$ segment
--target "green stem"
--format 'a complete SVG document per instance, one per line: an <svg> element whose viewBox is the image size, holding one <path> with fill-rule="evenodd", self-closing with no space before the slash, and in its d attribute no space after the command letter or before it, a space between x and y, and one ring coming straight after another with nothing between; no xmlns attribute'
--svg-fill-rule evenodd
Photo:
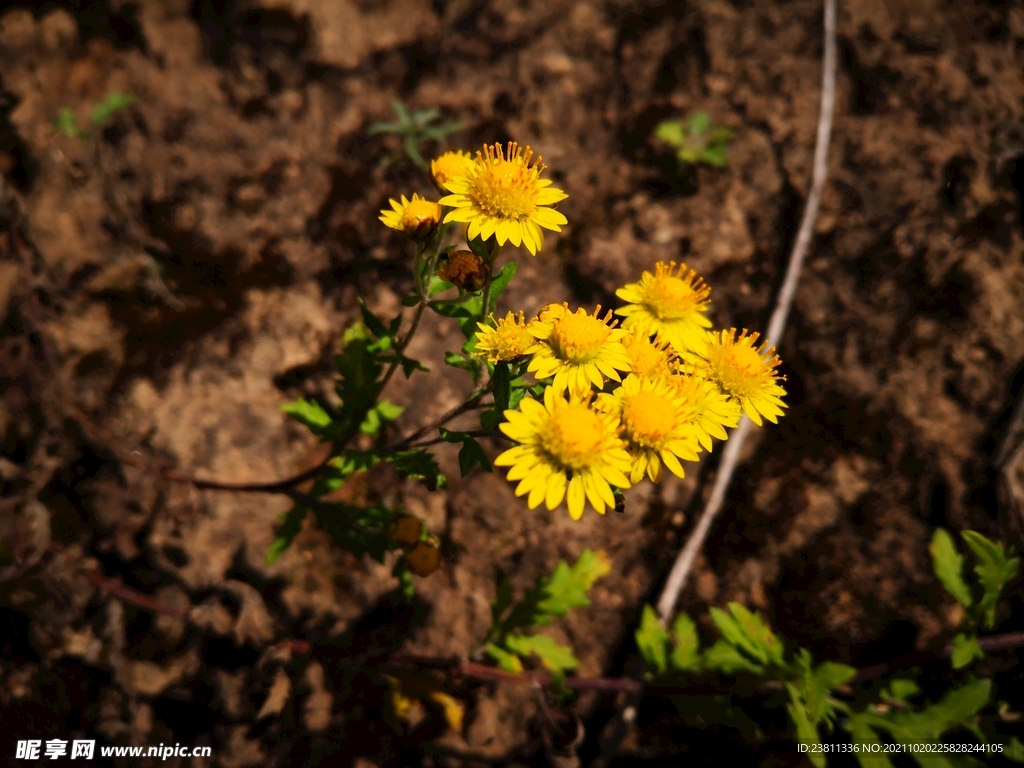
<svg viewBox="0 0 1024 768"><path fill-rule="evenodd" d="M481 311L480 322L486 323L489 315L489 310L490 298L493 275L493 267L500 250L500 246L495 239L494 246L490 253L490 257L487 262L487 276L482 296L482 307Z"/></svg>

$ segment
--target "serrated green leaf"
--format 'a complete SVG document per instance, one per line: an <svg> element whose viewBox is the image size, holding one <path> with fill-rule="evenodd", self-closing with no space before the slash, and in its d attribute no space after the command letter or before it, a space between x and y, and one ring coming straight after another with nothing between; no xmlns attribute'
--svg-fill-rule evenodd
<svg viewBox="0 0 1024 768"><path fill-rule="evenodd" d="M536 635L526 636L514 634L508 636L504 642L507 649L522 658L528 658L532 655L536 655L540 660L545 668L554 672L572 670L578 667L579 663L570 647L559 645L553 638L543 635Z"/></svg>
<svg viewBox="0 0 1024 768"><path fill-rule="evenodd" d="M843 685L850 681L857 673L856 669L847 665L835 662L823 662L814 669L814 676L826 691L830 691Z"/></svg>
<svg viewBox="0 0 1024 768"><path fill-rule="evenodd" d="M978 606L979 611L983 614L986 628L991 629L995 626L995 613L1001 590L1008 583L1015 579L1019 565L1019 558L1009 557L1002 543L991 541L978 532L967 530L960 534L976 558L975 571L983 590L983 596Z"/></svg>
<svg viewBox="0 0 1024 768"><path fill-rule="evenodd" d="M673 625L672 634L675 643L670 657L671 667L674 671L683 671L695 669L700 665L700 642L696 626L692 619L687 614L680 614Z"/></svg>
<svg viewBox="0 0 1024 768"><path fill-rule="evenodd" d="M423 449L414 449L410 450L388 452L380 454L382 459L392 464L403 477L410 479L420 479L428 489L435 490L446 486L446 478L432 454Z"/></svg>
<svg viewBox="0 0 1024 768"><path fill-rule="evenodd" d="M484 648L485 652L492 658L493 658L500 668L507 672L516 673L521 673L523 670L522 664L517 656L506 651L493 643L487 643Z"/></svg>
<svg viewBox="0 0 1024 768"><path fill-rule="evenodd" d="M282 405L282 411L293 419L309 428L311 432L323 439L334 439L339 431L331 417L321 405L313 401L300 398L292 402Z"/></svg>
<svg viewBox="0 0 1024 768"><path fill-rule="evenodd" d="M795 735L795 741L812 746L820 745L821 741L817 727L810 721L805 703L798 689L792 684L786 685L790 700L786 706L787 712L794 727ZM805 754L807 758L816 768L826 768L826 756L821 752L816 752L812 750Z"/></svg>
<svg viewBox="0 0 1024 768"><path fill-rule="evenodd" d="M959 688L949 690L943 698L920 711L900 710L883 713L868 710L861 714L873 727L886 730L893 738L902 743L938 740L944 733L966 723L988 704L992 690L992 680L971 680Z"/></svg>
<svg viewBox="0 0 1024 768"><path fill-rule="evenodd" d="M703 652L702 666L729 675L744 673L759 675L763 672L764 667L751 661L739 651L736 647L725 640L719 640Z"/></svg>
<svg viewBox="0 0 1024 768"><path fill-rule="evenodd" d="M933 570L937 578L947 591L959 602L964 606L969 608L973 602L970 589L963 579L963 558L957 550L952 537L945 529L938 528L933 535L929 548L932 560Z"/></svg>
<svg viewBox="0 0 1024 768"><path fill-rule="evenodd" d="M649 605L645 605L643 609L639 628L634 632L637 645L649 669L657 675L663 675L668 669L668 649L670 641L669 632L660 624L656 611Z"/></svg>
<svg viewBox="0 0 1024 768"><path fill-rule="evenodd" d="M878 752L861 749L855 753L859 764L864 768L892 768L892 764L885 753L878 735L871 727L866 720L858 715L851 715L842 726L850 734L852 743L859 745L877 746Z"/></svg>
<svg viewBox="0 0 1024 768"><path fill-rule="evenodd" d="M95 125L101 125L105 123L118 112L123 110L135 102L135 98L128 94L120 92L112 92L102 101L94 106L91 115L91 122Z"/></svg>
<svg viewBox="0 0 1024 768"><path fill-rule="evenodd" d="M718 627L726 641L741 649L760 664L782 664L782 645L776 636L764 625L759 616L752 613L739 603L729 603L729 615L717 608L709 609L712 619Z"/></svg>
<svg viewBox="0 0 1024 768"><path fill-rule="evenodd" d="M501 634L506 634L518 628L546 626L555 616L564 616L570 609L589 606L590 602L586 594L596 580L611 571L611 562L604 553L585 550L572 568L564 561L559 562L550 578L540 575L535 586L528 590L524 598L513 606L509 615L502 623Z"/></svg>
<svg viewBox="0 0 1024 768"><path fill-rule="evenodd" d="M287 549L301 529L303 522L308 511L306 507L297 503L289 512L284 515L281 524L277 530L273 541L267 553L265 560L267 565L273 565Z"/></svg>
<svg viewBox="0 0 1024 768"><path fill-rule="evenodd" d="M954 669L961 669L971 664L974 660L983 658L984 654L977 637L973 635L965 633L959 633L952 640L952 645L951 664Z"/></svg>

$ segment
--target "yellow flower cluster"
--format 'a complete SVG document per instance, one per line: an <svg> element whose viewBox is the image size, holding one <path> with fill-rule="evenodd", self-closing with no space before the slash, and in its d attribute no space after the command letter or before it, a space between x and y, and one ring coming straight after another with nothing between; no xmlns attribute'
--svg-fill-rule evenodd
<svg viewBox="0 0 1024 768"><path fill-rule="evenodd" d="M500 246L510 242L517 247L523 244L534 256L544 245L543 229L558 231L567 221L564 215L549 207L567 197L563 191L551 186L552 180L540 178L546 167L538 156L534 161L532 149L510 142L503 148L500 144L486 145L473 157L458 150L445 153L431 162L431 174L439 191L449 193L437 202L425 200L414 194L411 201L402 196L400 201L390 200L391 210L382 210L380 218L385 225L414 239L425 240L441 222L442 206L451 208L442 221L465 223L467 240L479 238L485 241L494 236Z"/></svg>
<svg viewBox="0 0 1024 768"><path fill-rule="evenodd" d="M571 518L580 520L587 500L599 514L615 506L614 488L625 489L647 477L658 483L664 466L679 477L685 476L681 461L697 461L700 450L711 451L712 438L727 439L726 427L736 427L742 411L760 426L763 418L775 422L784 407L775 349L766 342L758 344L758 334L734 329L710 332L707 316L709 290L694 272L674 263L657 263L654 273L644 272L640 280L616 292L627 304L613 313L625 318L621 329L610 312L570 310L568 304L547 306L528 323L522 312L479 326L476 353L494 363L528 362L525 368L539 380L551 380L542 401L524 397L518 409L506 411L501 430L518 444L497 457L495 465L509 467L508 480L517 482L516 495L526 495L530 509L543 502L550 511L566 500Z"/></svg>

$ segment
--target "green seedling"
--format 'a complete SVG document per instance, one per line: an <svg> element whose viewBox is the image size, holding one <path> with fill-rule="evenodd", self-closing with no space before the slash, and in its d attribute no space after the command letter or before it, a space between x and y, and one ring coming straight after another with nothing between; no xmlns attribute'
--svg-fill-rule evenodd
<svg viewBox="0 0 1024 768"><path fill-rule="evenodd" d="M705 112L695 112L685 123L678 119L671 119L660 122L654 132L656 138L675 150L677 157L682 164L693 165L702 163L719 168L725 167L727 163L726 148L733 135L733 130L714 124L709 114Z"/></svg>
<svg viewBox="0 0 1024 768"><path fill-rule="evenodd" d="M53 122L54 129L72 139L89 139L92 134L91 128L98 128L106 124L118 113L122 111L135 102L135 98L129 94L115 91L108 95L105 99L94 106L90 114L89 127L79 127L76 114L70 107L63 107Z"/></svg>
<svg viewBox="0 0 1024 768"><path fill-rule="evenodd" d="M401 138L404 152L411 161L421 167L427 167L421 149L427 141L443 143L449 135L463 129L466 125L457 121L433 124L440 116L439 110L431 108L410 113L401 100L393 100L392 105L398 119L390 122L374 122L366 133L371 136L385 133L397 135Z"/></svg>

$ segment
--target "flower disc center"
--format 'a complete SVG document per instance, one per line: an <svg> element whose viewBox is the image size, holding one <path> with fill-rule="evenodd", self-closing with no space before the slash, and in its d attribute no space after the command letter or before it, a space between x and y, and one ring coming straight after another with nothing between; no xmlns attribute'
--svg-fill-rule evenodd
<svg viewBox="0 0 1024 768"><path fill-rule="evenodd" d="M679 278L665 275L657 277L648 290L647 302L652 311L659 319L668 320L683 318L692 313L700 298L689 282Z"/></svg>
<svg viewBox="0 0 1024 768"><path fill-rule="evenodd" d="M763 379L765 374L765 362L754 348L746 345L736 344L729 344L722 347L719 353L719 359L713 362L713 366L724 389L736 396L745 396L751 389L756 389L755 385Z"/></svg>
<svg viewBox="0 0 1024 768"><path fill-rule="evenodd" d="M604 424L596 413L586 406L579 404L573 404L559 409L552 415L547 428L541 438L544 449L566 469L580 470L590 465L606 437Z"/></svg>
<svg viewBox="0 0 1024 768"><path fill-rule="evenodd" d="M469 195L478 207L487 215L507 219L520 219L528 216L535 210L533 182L536 172L520 162L497 159L487 163L477 172Z"/></svg>
<svg viewBox="0 0 1024 768"><path fill-rule="evenodd" d="M622 422L629 438L635 443L643 447L659 447L662 440L674 426L672 415L675 410L673 403L663 396L653 392L641 392L626 399L622 414Z"/></svg>
<svg viewBox="0 0 1024 768"><path fill-rule="evenodd" d="M551 343L561 358L574 363L588 362L597 355L610 336L611 330L606 323L592 316L583 314L566 314L554 323L550 338Z"/></svg>

